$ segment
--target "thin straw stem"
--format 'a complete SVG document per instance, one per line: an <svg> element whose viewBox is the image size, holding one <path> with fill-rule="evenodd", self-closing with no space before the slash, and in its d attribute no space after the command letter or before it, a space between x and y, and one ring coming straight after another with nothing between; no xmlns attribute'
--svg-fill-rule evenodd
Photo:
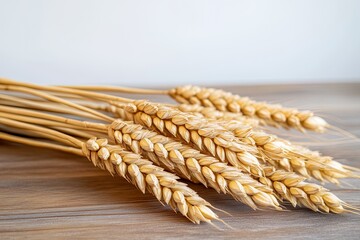
<svg viewBox="0 0 360 240"><path fill-rule="evenodd" d="M49 86L42 86L34 84L19 82L8 79L2 78L0 78L0 84L9 85L21 86L30 88L35 89L53 92L59 92L63 93L76 94L81 96L99 99L111 101L128 102L133 102L133 100L131 99L119 97L114 96L105 94L97 93L86 91L74 89L70 89L61 87Z"/></svg>
<svg viewBox="0 0 360 240"><path fill-rule="evenodd" d="M10 106L31 108L34 109L52 112L69 114L83 117L91 119L103 120L99 117L92 114L68 107L58 103L54 103L46 101L40 101L33 99L32 100L24 98L0 94L0 99L2 99L1 104ZM88 106L82 105L86 108Z"/></svg>
<svg viewBox="0 0 360 240"><path fill-rule="evenodd" d="M61 133L57 131L42 127L41 127L31 124L21 122L0 117L0 123L6 125L22 129L32 130L37 132L37 133L47 137L47 138L73 146L77 147L81 147L82 146L82 142L81 141L66 134Z"/></svg>
<svg viewBox="0 0 360 240"><path fill-rule="evenodd" d="M96 131L102 131L107 129L107 125L106 124L90 122L86 121L81 121L73 119L63 117L50 114L43 113L36 111L24 109L19 108L2 106L0 104L0 111L10 113L14 113L22 115L44 119L61 123L68 124L79 127L84 128L91 128L91 130Z"/></svg>
<svg viewBox="0 0 360 240"><path fill-rule="evenodd" d="M166 95L168 94L168 90L167 90L148 89L138 88L122 87L118 86L62 86L60 87L75 89L91 91L97 91L116 92L127 93L142 94L161 95Z"/></svg>
<svg viewBox="0 0 360 240"><path fill-rule="evenodd" d="M82 130L74 129L67 127L53 127L51 128L61 132L68 134L71 134L69 135L74 136L82 138L85 140L94 137L94 135L89 133L87 130Z"/></svg>
<svg viewBox="0 0 360 240"><path fill-rule="evenodd" d="M34 140L27 138L16 136L9 134L1 132L0 133L0 139L1 139L13 142L37 147L41 147L50 149L57 150L69 153L75 154L80 156L84 156L82 150L77 148L50 143L37 140Z"/></svg>
<svg viewBox="0 0 360 240"><path fill-rule="evenodd" d="M83 127L79 127L68 124L61 123L49 120L47 120L36 118L24 116L16 114L4 113L0 112L0 117L1 117L26 123L35 124L37 125L46 126L64 133L70 134L72 136L78 136L87 139L91 138L95 135L89 133L89 129ZM37 135L38 135L38 132L33 132ZM100 133L96 133L94 134L98 134Z"/></svg>
<svg viewBox="0 0 360 240"><path fill-rule="evenodd" d="M65 127L70 128L68 127L75 128L77 127L69 124L61 123L49 120L40 119L35 117L36 118L26 116L18 115L20 114L15 114L0 112L0 117L19 121L28 123L46 126L61 127Z"/></svg>
<svg viewBox="0 0 360 240"><path fill-rule="evenodd" d="M66 100L53 96L49 94L24 87L13 86L9 85L0 85L0 89L5 90L15 91L22 92L30 94L41 97L50 101L55 102L61 103L68 106L81 110L102 118L103 119L109 121L113 121L114 119L108 116L93 110Z"/></svg>

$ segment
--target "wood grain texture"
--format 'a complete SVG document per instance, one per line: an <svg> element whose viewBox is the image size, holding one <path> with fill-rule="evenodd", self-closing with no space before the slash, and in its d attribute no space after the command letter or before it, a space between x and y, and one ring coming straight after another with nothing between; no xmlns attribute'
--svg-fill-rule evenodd
<svg viewBox="0 0 360 240"><path fill-rule="evenodd" d="M207 224L193 225L180 215L161 205L149 194L144 195L120 177L112 178L108 173L94 167L83 158L54 151L22 146L0 141L0 239L22 239L27 238L36 239L73 238L82 239L107 238L118 239L221 239L226 238L243 239L302 239L306 238L331 239L360 239L360 217L356 215L326 215L312 212L305 209L292 209L288 212L254 211L224 195L218 195L213 191L200 186L190 185L215 206L230 212L233 216L220 215L235 230L220 231ZM290 85L268 86L251 86L224 88L233 92L250 96L258 100L266 100L272 102L281 102L285 105L315 110L320 112L336 125L360 137L360 84L330 84L328 85ZM315 148L326 154L336 157L342 162L360 168L360 143L353 143L319 147ZM352 179L341 187L326 185L336 194L345 201L358 206L360 202L360 180Z"/></svg>

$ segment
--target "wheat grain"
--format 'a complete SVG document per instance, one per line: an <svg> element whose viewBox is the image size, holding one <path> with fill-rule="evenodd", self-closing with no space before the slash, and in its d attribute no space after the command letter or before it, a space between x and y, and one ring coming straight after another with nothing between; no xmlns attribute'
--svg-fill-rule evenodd
<svg viewBox="0 0 360 240"><path fill-rule="evenodd" d="M201 182L204 186L209 186L218 192L229 193L236 199L248 205L254 209L261 208L270 208L279 209L279 204L272 194L272 190L253 179L249 175L242 173L239 169L229 166L210 156L201 153L191 147L154 132L145 129L141 126L130 122L125 122L121 120L115 120L111 125L109 129L109 136L117 143L127 147L134 152L142 153L154 162L158 164L162 163L169 169L176 172L180 175L190 180Z"/></svg>
<svg viewBox="0 0 360 240"><path fill-rule="evenodd" d="M183 87L178 87L170 90L168 94L177 101L181 103L202 105L202 106L215 108L221 111L226 111L236 113L240 113L246 116L259 118L269 125L280 126L288 128L296 128L302 131L305 129L323 133L329 125L327 124L325 120L313 114L311 111L300 111L296 109L286 108L279 105L275 105L262 102L257 102L245 97L241 97L221 90L210 88L202 88L194 86L185 86Z"/></svg>

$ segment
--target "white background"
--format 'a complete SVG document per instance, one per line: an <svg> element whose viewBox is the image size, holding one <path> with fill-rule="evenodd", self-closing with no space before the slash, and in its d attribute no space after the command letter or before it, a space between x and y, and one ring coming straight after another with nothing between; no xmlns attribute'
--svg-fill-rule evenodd
<svg viewBox="0 0 360 240"><path fill-rule="evenodd" d="M194 0L168 1L153 0L135 1L44 0L0 0L0 75L19 80L47 84L116 84L130 86L166 86L190 83L206 85L296 82L360 81L360 0L283 0L245 1L241 0L227 1Z"/></svg>

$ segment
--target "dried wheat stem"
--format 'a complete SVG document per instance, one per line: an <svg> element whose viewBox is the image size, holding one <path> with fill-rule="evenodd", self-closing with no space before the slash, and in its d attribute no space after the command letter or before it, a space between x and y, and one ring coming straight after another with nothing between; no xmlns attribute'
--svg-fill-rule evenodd
<svg viewBox="0 0 360 240"><path fill-rule="evenodd" d="M45 111L60 113L74 115L91 119L96 119L100 120L103 119L99 117L89 113L81 111L77 109L71 108L58 103L54 103L46 101L46 100L41 102L28 99L25 99L21 97L10 96L8 95L0 94L0 99L2 99L1 104L3 105L15 107L29 108L34 109Z"/></svg>
<svg viewBox="0 0 360 240"><path fill-rule="evenodd" d="M77 129L84 130L89 130L83 127L79 127L71 125L72 124L61 123L54 121L41 119L34 117L30 117L24 116L17 114L13 114L0 112L0 117L20 121L26 123L31 123L43 126L45 126L53 128L61 128L74 131Z"/></svg>
<svg viewBox="0 0 360 240"><path fill-rule="evenodd" d="M41 141L26 138L17 136L10 134L0 132L0 139L8 141L32 146L46 148L61 151L82 156L83 156L83 153L81 149L73 147L65 146L64 146L57 144Z"/></svg>
<svg viewBox="0 0 360 240"><path fill-rule="evenodd" d="M70 146L76 147L80 147L82 146L82 142L76 138L73 137L54 130L42 127L32 124L30 124L18 121L0 117L0 124L20 129L24 129L32 131L34 131L38 134L52 140L66 144Z"/></svg>
<svg viewBox="0 0 360 240"><path fill-rule="evenodd" d="M232 133L215 123L209 123L206 119L187 114L176 109L169 107L151 103L143 100L128 104L124 108L124 117L129 120L155 130L165 135L171 136L193 146L199 150L214 156L223 162L228 161L234 166L257 175L261 175L262 170L260 164L257 159L252 153L258 151L251 146L246 145L235 140L237 139Z"/></svg>
<svg viewBox="0 0 360 240"><path fill-rule="evenodd" d="M109 101L128 102L132 102L133 100L131 99L113 96L111 95L104 94L92 92L79 90L75 89L70 89L62 87L48 86L42 86L34 84L21 82L16 81L0 77L0 83L1 85L22 87L30 89L34 89L56 93L68 94L72 95L76 95L92 99L96 99L104 101Z"/></svg>
<svg viewBox="0 0 360 240"><path fill-rule="evenodd" d="M50 121L54 123L54 125L56 121L61 126L70 125L74 128L91 128L92 131L100 131L102 132L107 129L107 125L106 124L90 122L88 121L82 121L50 114L32 110L13 107L1 106L0 104L0 111L4 113L8 113L10 114L16 112L16 115L18 115L30 117L35 118L41 120L46 120Z"/></svg>
<svg viewBox="0 0 360 240"><path fill-rule="evenodd" d="M320 132L324 132L329 125L321 118L308 111L300 111L296 109L286 108L279 105L274 105L261 102L257 102L245 97L241 97L221 90L210 88L202 88L194 86L186 86L182 87L178 87L170 90L169 95L180 103L195 104L218 109L218 110L236 113L240 113L246 116L256 117L271 125L295 128L303 131L305 129Z"/></svg>
<svg viewBox="0 0 360 240"><path fill-rule="evenodd" d="M17 86L7 85L0 85L0 90L13 91L15 91L29 94L37 96L48 100L54 102L60 103L73 108L92 114L104 120L110 121L114 120L112 118L99 112L74 103L54 96L50 94L49 94L29 88Z"/></svg>
<svg viewBox="0 0 360 240"><path fill-rule="evenodd" d="M191 147L152 131L146 130L140 125L134 124L130 122L125 122L119 119L114 121L109 128L109 136L117 143L128 148L134 152L141 153L159 165L161 163L172 171L177 170L178 173L190 180L201 182L204 186L210 186L218 192L229 193L236 199L248 205L254 209L261 208L272 208L279 209L279 204L276 199L272 194L272 190L266 187L246 174L242 173L239 169L231 167L210 156L202 154Z"/></svg>
<svg viewBox="0 0 360 240"><path fill-rule="evenodd" d="M73 86L60 86L63 87L67 88L76 89L90 91L99 91L118 92L126 93L141 94L146 94L163 95L168 93L168 90L159 90L151 89L133 88L117 86L75 86L71 85Z"/></svg>

